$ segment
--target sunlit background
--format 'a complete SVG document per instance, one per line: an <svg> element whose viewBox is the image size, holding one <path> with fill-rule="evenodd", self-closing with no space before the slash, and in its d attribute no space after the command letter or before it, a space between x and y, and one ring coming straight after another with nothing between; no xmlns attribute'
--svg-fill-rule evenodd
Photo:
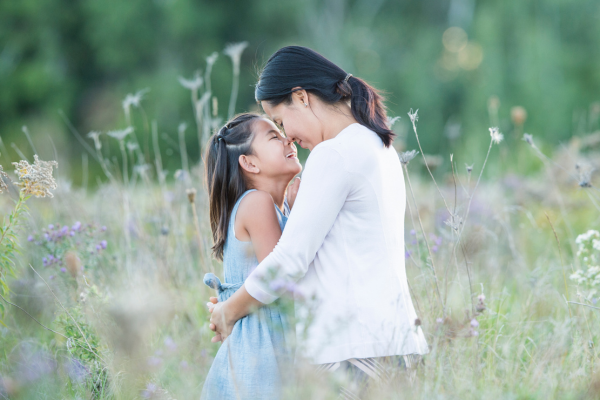
<svg viewBox="0 0 600 400"><path fill-rule="evenodd" d="M126 125L121 103L127 94L148 88L142 104L149 121L156 121L168 168L175 169L179 163L177 128L182 121L193 127L194 119L189 92L177 82L179 77L191 78L195 72L206 73L206 57L219 53L212 72L212 95L219 99L218 116L226 118L231 87L232 61L221 52L229 42L249 42L242 56L239 94L235 111L255 110L253 91L259 69L272 53L284 45L297 44L314 48L352 74L365 79L386 93L390 116L402 116L394 128L409 149L415 146L406 114L410 108L419 109L422 145L427 154L450 154L456 149L475 150L485 149L489 124L497 124L505 135L510 149L525 131L539 138L539 144L565 142L573 136L598 129L600 90L600 3L594 0L479 1L469 0L386 1L382 0L273 1L133 0L79 1L53 0L4 1L0 5L0 135L6 148L3 160L19 158L12 144L31 156L22 127L26 125L45 159L54 157L52 143L60 150L61 172L70 175L77 186L82 180L82 147L68 127L69 123L84 136L90 131L122 130ZM191 161L199 161L198 135L189 134L185 136ZM142 147L150 141L142 119L135 115L133 122ZM90 161L91 174L100 168ZM489 112L497 108L497 121Z"/></svg>

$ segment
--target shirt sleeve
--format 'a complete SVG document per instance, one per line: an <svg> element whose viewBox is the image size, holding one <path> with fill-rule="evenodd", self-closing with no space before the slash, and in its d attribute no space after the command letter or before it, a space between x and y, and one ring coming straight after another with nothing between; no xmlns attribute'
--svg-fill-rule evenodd
<svg viewBox="0 0 600 400"><path fill-rule="evenodd" d="M305 275L336 219L347 198L351 185L350 174L345 170L343 157L334 148L317 146L310 154L305 166L300 187L291 213L278 243L274 249L257 267L248 277L245 283L246 289L251 296L265 304L275 301L280 295L280 291L275 287L280 285L270 285L274 276L286 282L297 281Z"/></svg>

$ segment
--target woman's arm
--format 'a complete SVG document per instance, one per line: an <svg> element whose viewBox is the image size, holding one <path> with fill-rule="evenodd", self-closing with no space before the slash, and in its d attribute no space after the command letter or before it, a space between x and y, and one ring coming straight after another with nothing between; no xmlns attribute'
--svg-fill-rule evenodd
<svg viewBox="0 0 600 400"><path fill-rule="evenodd" d="M303 173L302 182L293 209L281 238L270 255L266 257L250 275L243 286L230 298L222 304L224 312L220 310L217 318L211 318L211 329L224 334L223 341L231 330L236 320L250 313L252 306L271 303L282 294L270 288L267 278L269 271L275 271L278 278L288 281L297 281L305 275L308 268L332 227L350 191L352 180L344 166L344 160L337 151L329 147L317 148L310 155Z"/></svg>

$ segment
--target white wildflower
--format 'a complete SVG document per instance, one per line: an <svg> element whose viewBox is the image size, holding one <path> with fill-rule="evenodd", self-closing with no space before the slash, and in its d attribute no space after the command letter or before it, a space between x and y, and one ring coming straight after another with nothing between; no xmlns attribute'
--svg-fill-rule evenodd
<svg viewBox="0 0 600 400"><path fill-rule="evenodd" d="M178 79L181 85L186 88L192 91L197 91L203 84L203 79L200 75L200 71L196 71L193 78L188 80L180 76Z"/></svg>
<svg viewBox="0 0 600 400"><path fill-rule="evenodd" d="M133 133L134 129L134 128L130 126L125 129L121 130L110 131L106 134L120 141L123 141L129 134Z"/></svg>
<svg viewBox="0 0 600 400"><path fill-rule="evenodd" d="M91 138L94 140L94 144L97 151L100 151L102 147L101 143L99 139L101 132L96 131L92 131L87 134L88 139L89 138Z"/></svg>
<svg viewBox="0 0 600 400"><path fill-rule="evenodd" d="M413 150L409 151L403 152L399 154L400 161L403 165L407 165L419 152L415 150Z"/></svg>
<svg viewBox="0 0 600 400"><path fill-rule="evenodd" d="M457 214L452 214L444 223L457 233L459 232L463 223L463 219Z"/></svg>
<svg viewBox="0 0 600 400"><path fill-rule="evenodd" d="M123 100L122 105L126 113L128 113L131 106L138 107L140 106L141 101L146 93L151 89L147 88L146 88L139 91L134 94L127 94L126 98Z"/></svg>
<svg viewBox="0 0 600 400"><path fill-rule="evenodd" d="M139 145L137 143L133 142L128 142L127 141L126 146L129 152L132 152L139 149Z"/></svg>
<svg viewBox="0 0 600 400"><path fill-rule="evenodd" d="M216 61L218 57L218 52L213 52L211 55L206 58L206 61L209 68L213 66Z"/></svg>
<svg viewBox="0 0 600 400"><path fill-rule="evenodd" d="M503 134L498 131L500 130L496 127L493 127L489 128L491 138L494 143L499 144L503 139Z"/></svg>
<svg viewBox="0 0 600 400"><path fill-rule="evenodd" d="M52 175L53 167L57 167L58 163L55 161L40 161L36 153L34 156L34 164L30 165L27 161L22 160L18 163L13 163L16 169L15 172L19 178L19 182L15 182L15 185L21 187L21 192L38 197L53 197L53 196L49 189L57 189L57 184Z"/></svg>
<svg viewBox="0 0 600 400"><path fill-rule="evenodd" d="M231 58L233 64L234 70L234 74L239 74L239 69L241 60L241 56L243 52L248 45L248 42L245 41L243 42L228 44L223 51L223 53Z"/></svg>

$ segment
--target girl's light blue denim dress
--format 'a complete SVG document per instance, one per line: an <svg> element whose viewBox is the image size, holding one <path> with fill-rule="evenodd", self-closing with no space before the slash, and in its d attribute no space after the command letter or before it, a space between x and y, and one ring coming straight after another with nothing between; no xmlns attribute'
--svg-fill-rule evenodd
<svg viewBox="0 0 600 400"><path fill-rule="evenodd" d="M231 334L221 345L208 374L202 390L201 400L225 399L280 399L282 395L282 386L293 359L291 346L293 333L284 314L279 310L278 301L264 307L237 321ZM239 204L244 197L253 190L247 190L237 201L232 211L223 256L224 284L212 273L205 274L204 283L217 290L219 302L225 301L242 286L247 277L258 264L251 242L242 242L235 237L234 224ZM274 205L282 232L290 211L286 200L284 214Z"/></svg>

